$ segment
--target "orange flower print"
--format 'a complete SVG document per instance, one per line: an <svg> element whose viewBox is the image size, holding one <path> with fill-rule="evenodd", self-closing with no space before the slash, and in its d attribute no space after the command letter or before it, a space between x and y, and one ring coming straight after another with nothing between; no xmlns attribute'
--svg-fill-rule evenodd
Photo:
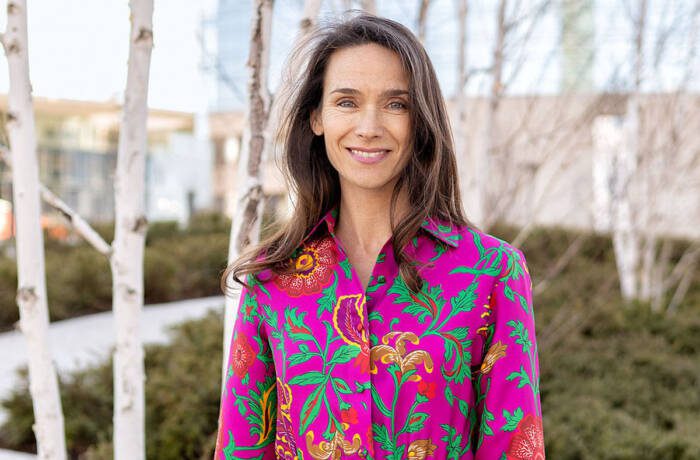
<svg viewBox="0 0 700 460"><path fill-rule="evenodd" d="M433 399L436 394L436 382L426 382L422 379L418 384L418 393L424 396L429 399Z"/></svg>
<svg viewBox="0 0 700 460"><path fill-rule="evenodd" d="M518 426L510 441L510 445L506 455L508 460L545 460L543 430L541 418L528 413L518 424Z"/></svg>
<svg viewBox="0 0 700 460"><path fill-rule="evenodd" d="M358 422L358 416L357 411L353 408L349 408L351 409L343 410L341 412L341 420L343 423L352 424L357 424Z"/></svg>
<svg viewBox="0 0 700 460"><path fill-rule="evenodd" d="M408 448L407 457L412 460L424 460L428 456L432 456L437 446L433 444L430 439L419 439L411 443Z"/></svg>
<svg viewBox="0 0 700 460"><path fill-rule="evenodd" d="M292 297L299 297L319 293L331 282L337 263L337 255L332 237L327 236L316 240L311 241L303 246L299 255L288 262L296 268L297 273L279 274L273 280L277 287Z"/></svg>
<svg viewBox="0 0 700 460"><path fill-rule="evenodd" d="M314 442L314 433L313 430L306 433L306 443L308 451L312 458L319 460L324 460L328 459L337 460L348 454L356 454L360 448L361 442L360 435L356 433L353 437L351 442L345 439L343 435L339 431L335 431L333 439L330 441L322 440L317 446Z"/></svg>
<svg viewBox="0 0 700 460"><path fill-rule="evenodd" d="M246 335L242 332L239 332L234 342L231 361L234 374L239 378L243 378L247 375L248 371L255 361L256 357L255 352L248 342Z"/></svg>
<svg viewBox="0 0 700 460"><path fill-rule="evenodd" d="M481 365L480 372L483 374L487 374L492 370L493 366L498 360L506 355L507 345L499 341L490 347Z"/></svg>
<svg viewBox="0 0 700 460"><path fill-rule="evenodd" d="M433 362L429 353L424 350L415 350L406 354L405 342L408 341L415 345L419 344L419 339L417 335L412 332L403 332L393 331L386 334L382 337L382 344L371 347L371 365L370 372L376 374L378 370L375 364L376 361L380 361L385 364L394 363L398 364L397 377L399 380L402 375L411 370L415 369L418 364L423 364L427 373L432 373L433 369ZM421 375L413 374L406 380L411 381L421 381ZM398 336L395 341L395 348L388 345L389 341L396 336Z"/></svg>

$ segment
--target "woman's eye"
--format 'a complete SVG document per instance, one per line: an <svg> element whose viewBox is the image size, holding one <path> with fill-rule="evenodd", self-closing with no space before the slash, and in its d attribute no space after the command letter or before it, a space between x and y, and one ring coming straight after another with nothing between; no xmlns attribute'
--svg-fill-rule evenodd
<svg viewBox="0 0 700 460"><path fill-rule="evenodd" d="M402 110L407 108L407 106L405 103L398 101L394 101L390 103L389 106L391 109L395 109Z"/></svg>
<svg viewBox="0 0 700 460"><path fill-rule="evenodd" d="M354 103L352 101L348 100L342 100L337 103L338 106L343 107L350 108L354 107Z"/></svg>

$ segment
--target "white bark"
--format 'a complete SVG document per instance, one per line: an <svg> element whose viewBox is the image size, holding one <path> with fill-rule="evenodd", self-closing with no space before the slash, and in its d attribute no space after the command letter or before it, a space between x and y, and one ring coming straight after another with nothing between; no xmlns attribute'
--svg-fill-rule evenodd
<svg viewBox="0 0 700 460"><path fill-rule="evenodd" d="M39 178L31 86L29 76L27 18L26 0L10 0L7 6L7 29L2 39L9 67L9 85L7 127L12 154L13 206L15 216L18 281L18 291L16 299L20 313L20 328L27 341L28 354L29 386L33 404L35 422L33 428L36 437L39 459L62 460L66 458L64 421L56 373L50 354L47 337L49 320L45 273L44 244L40 221L41 208L39 194Z"/></svg>
<svg viewBox="0 0 700 460"><path fill-rule="evenodd" d="M638 14L635 24L634 84L627 103L627 111L624 130L626 141L623 148L619 150L614 165L614 188L612 200L613 207L612 218L613 243L623 299L629 300L640 297L640 256L642 237L640 229L645 225L641 220L646 220L646 203L635 203L633 199L632 186L634 179L639 180L640 146L640 113L640 96L642 77L645 20L646 16L646 0L639 0L638 5ZM647 193L646 187L642 184L642 193Z"/></svg>
<svg viewBox="0 0 700 460"><path fill-rule="evenodd" d="M418 10L416 29L417 29L417 35L421 43L425 43L426 35L426 28L428 11L430 6L431 0L420 0Z"/></svg>
<svg viewBox="0 0 700 460"><path fill-rule="evenodd" d="M365 11L372 14L376 14L377 13L376 2L373 0L361 0L361 8Z"/></svg>
<svg viewBox="0 0 700 460"><path fill-rule="evenodd" d="M465 128L467 111L465 94L467 81L467 30L468 0L456 0L456 9L458 28L458 41L457 80L455 88L455 104L453 118L453 133L457 163L461 196L467 201L470 218L478 219L482 214L481 193L476 187L470 187L471 178L479 174L473 165L468 162L469 154L466 150Z"/></svg>
<svg viewBox="0 0 700 460"><path fill-rule="evenodd" d="M497 119L498 112L504 89L503 75L505 42L507 32L506 15L508 0L499 0L496 21L496 39L492 54L491 81L491 87L487 102L485 121L481 138L482 146L474 150L474 191L475 195L472 214L477 225L481 224L485 231L500 217L500 210L496 208L495 198L489 191L494 190L501 196L507 196L508 192L505 187L507 172L507 159L503 157L505 152L496 152L497 138L498 134Z"/></svg>
<svg viewBox="0 0 700 460"><path fill-rule="evenodd" d="M304 3L302 18L300 22L300 36L304 36L309 33L312 28L317 22L318 15L322 4L322 0L306 0Z"/></svg>
<svg viewBox="0 0 700 460"><path fill-rule="evenodd" d="M273 0L255 0L253 8L252 26L248 64L249 70L249 101L246 132L247 141L239 157L239 170L237 188L237 204L232 220L228 258L229 263L233 262L246 247L258 242L262 212L263 194L261 176L262 159L266 143L266 134L270 104L270 98L267 86L267 80L273 8ZM238 295L232 296L226 295L225 305L222 374L222 389L225 382L227 360L233 328L237 317ZM227 280L227 285L232 286L234 282L231 276Z"/></svg>
<svg viewBox="0 0 700 460"><path fill-rule="evenodd" d="M139 325L143 302L143 260L147 220L145 214L145 157L147 149L147 101L150 61L153 44L152 18L153 12L153 0L130 0L131 28L127 79L122 118L120 129L115 187L115 228L114 253L111 260L113 279L113 307L116 329L116 348L114 356L114 460L145 460L144 383L144 356Z"/></svg>

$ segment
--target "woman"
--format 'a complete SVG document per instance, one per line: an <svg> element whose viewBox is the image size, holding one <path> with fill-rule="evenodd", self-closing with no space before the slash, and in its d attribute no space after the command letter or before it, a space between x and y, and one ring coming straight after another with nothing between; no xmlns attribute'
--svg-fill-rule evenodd
<svg viewBox="0 0 700 460"><path fill-rule="evenodd" d="M221 404L215 459L337 459L341 458L394 459L544 459L537 352L529 273L522 251L474 227L462 215L455 156L446 110L435 73L425 50L408 29L395 22L369 15L360 15L314 32L308 60L285 114L283 156L288 178L298 197L290 222L227 269L225 275L247 275L231 345L227 378Z"/></svg>

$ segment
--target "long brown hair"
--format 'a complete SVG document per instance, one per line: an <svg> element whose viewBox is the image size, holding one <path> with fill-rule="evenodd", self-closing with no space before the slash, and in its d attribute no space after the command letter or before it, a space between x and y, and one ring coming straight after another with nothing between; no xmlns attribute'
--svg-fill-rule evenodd
<svg viewBox="0 0 700 460"><path fill-rule="evenodd" d="M409 78L409 98L412 132L412 156L394 187L390 203L391 241L401 276L412 291L419 291L423 282L415 266L416 262L402 251L428 216L440 219L452 225L476 227L463 216L454 147L447 111L435 71L424 48L409 29L397 22L365 13L352 13L352 17L322 25L313 30L293 52L286 66L287 73L285 83L288 93L280 95L286 103L283 107L279 134L281 168L292 196L296 196L291 218L282 224L276 232L245 252L225 270L221 280L221 289L226 293L226 280L232 272L234 281L251 288L238 277L270 269L277 274L295 272L290 260L306 235L328 210L340 202L339 175L327 158L323 137L313 134L310 124L311 113L321 104L324 74L331 55L340 49L366 44L377 44L397 53ZM407 191L411 210L407 216L395 225L396 206L402 187Z"/></svg>

